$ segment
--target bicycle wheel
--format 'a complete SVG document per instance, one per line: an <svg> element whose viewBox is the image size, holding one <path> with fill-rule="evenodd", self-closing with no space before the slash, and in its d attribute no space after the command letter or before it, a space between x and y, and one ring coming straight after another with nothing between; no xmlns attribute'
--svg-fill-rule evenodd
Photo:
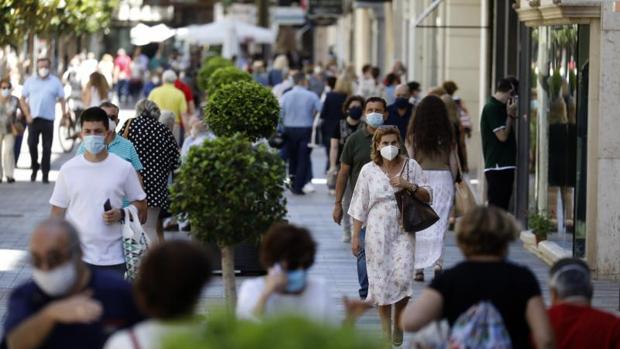
<svg viewBox="0 0 620 349"><path fill-rule="evenodd" d="M63 152L68 153L72 151L74 146L75 138L74 134L75 130L74 124L71 119L65 118L63 117L58 124L58 137L59 143Z"/></svg>

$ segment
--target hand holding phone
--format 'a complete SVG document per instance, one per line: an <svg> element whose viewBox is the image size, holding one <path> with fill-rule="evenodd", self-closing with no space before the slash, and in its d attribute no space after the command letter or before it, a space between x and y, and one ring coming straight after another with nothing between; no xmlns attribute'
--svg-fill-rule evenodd
<svg viewBox="0 0 620 349"><path fill-rule="evenodd" d="M104 212L110 211L112 208L109 197L104 204Z"/></svg>

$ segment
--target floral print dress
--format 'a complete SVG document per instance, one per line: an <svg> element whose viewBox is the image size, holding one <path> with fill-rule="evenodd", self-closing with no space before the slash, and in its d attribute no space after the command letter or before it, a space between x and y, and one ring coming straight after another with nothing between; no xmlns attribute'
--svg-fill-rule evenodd
<svg viewBox="0 0 620 349"><path fill-rule="evenodd" d="M350 207L348 212L350 216L362 222L366 226L365 249L369 285L368 300L377 305L390 305L413 295L414 265L414 242L411 235L403 231L400 222L400 215L395 197L395 193L400 189L390 185L388 177L376 163L370 162L363 167L355 187ZM431 192L422 169L416 161L408 158L408 175L402 172L401 176Z"/></svg>

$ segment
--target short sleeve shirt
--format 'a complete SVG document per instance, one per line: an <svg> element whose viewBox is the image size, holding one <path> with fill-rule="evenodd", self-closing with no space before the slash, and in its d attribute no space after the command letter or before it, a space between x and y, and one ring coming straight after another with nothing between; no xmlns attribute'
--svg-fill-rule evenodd
<svg viewBox="0 0 620 349"><path fill-rule="evenodd" d="M161 86L154 89L149 93L148 99L156 103L161 110L166 110L174 113L176 117L176 122L180 124L181 122L181 115L187 111L187 104L184 93L172 84L166 83Z"/></svg>
<svg viewBox="0 0 620 349"><path fill-rule="evenodd" d="M471 307L482 301L490 301L497 309L502 316L505 326L508 331L515 349L524 348L530 348L529 341L530 330L525 318L527 304L530 299L541 294L539 283L531 271L526 267L517 265L507 261L495 262L481 262L465 261L447 270L432 281L429 287L440 293L443 299L442 318L447 319L452 326L457 318Z"/></svg>
<svg viewBox="0 0 620 349"><path fill-rule="evenodd" d="M506 142L502 142L496 137L495 132L504 128L508 117L506 109L506 104L502 103L493 97L491 97L484 107L481 117L481 131L483 151L485 162L485 170L514 168L516 164L516 155L517 149L514 128L510 133Z"/></svg>
<svg viewBox="0 0 620 349"><path fill-rule="evenodd" d="M43 79L37 76L30 77L24 84L22 91L22 96L26 98L33 118L41 118L49 120L54 120L55 116L55 107L58 99L64 97L64 89L59 79L56 76L50 75L47 78Z"/></svg>
<svg viewBox="0 0 620 349"><path fill-rule="evenodd" d="M109 198L112 208L123 208L123 199L127 198L129 202L144 200L146 195L142 188L136 172L128 162L115 155L110 153L106 159L100 162L92 162L85 159L84 155L79 155L70 160L61 167L49 203L54 206L66 209L66 219L76 227L80 235L83 253L83 260L90 264L97 265L117 265L125 262L122 251L122 227L120 223L106 224L103 219L104 205Z"/></svg>
<svg viewBox="0 0 620 349"><path fill-rule="evenodd" d="M63 349L102 348L106 340L113 332L133 325L143 319L136 306L132 294L131 286L121 278L111 272L91 270L91 278L86 288L93 291L92 298L101 303L103 311L101 318L92 324L56 324L50 334L39 348L44 349ZM57 300L45 294L32 280L12 290L8 303L7 316L4 325L5 336L26 320L41 310L51 302Z"/></svg>
<svg viewBox="0 0 620 349"><path fill-rule="evenodd" d="M372 134L368 132L367 127L362 127L362 128L354 132L347 140L344 145L343 151L340 159L341 163L345 164L351 167L350 178L352 187L354 187L357 181L360 171L365 164L371 161Z"/></svg>
<svg viewBox="0 0 620 349"><path fill-rule="evenodd" d="M388 107L388 117L385 123L386 125L390 125L397 126L401 134L401 138L403 141L406 137L407 128L413 111L413 105L409 104L406 109L405 114L401 116L398 112L398 108L393 104Z"/></svg>

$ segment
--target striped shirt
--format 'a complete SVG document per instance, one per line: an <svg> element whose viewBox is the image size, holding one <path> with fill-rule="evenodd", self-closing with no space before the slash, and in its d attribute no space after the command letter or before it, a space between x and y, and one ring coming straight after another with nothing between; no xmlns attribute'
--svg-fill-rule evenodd
<svg viewBox="0 0 620 349"><path fill-rule="evenodd" d="M137 172L141 172L143 170L143 166L138 155L133 143L119 135L115 135L114 140L108 146L108 151L131 163L133 167ZM83 142L78 149L76 155L84 154L85 150Z"/></svg>

